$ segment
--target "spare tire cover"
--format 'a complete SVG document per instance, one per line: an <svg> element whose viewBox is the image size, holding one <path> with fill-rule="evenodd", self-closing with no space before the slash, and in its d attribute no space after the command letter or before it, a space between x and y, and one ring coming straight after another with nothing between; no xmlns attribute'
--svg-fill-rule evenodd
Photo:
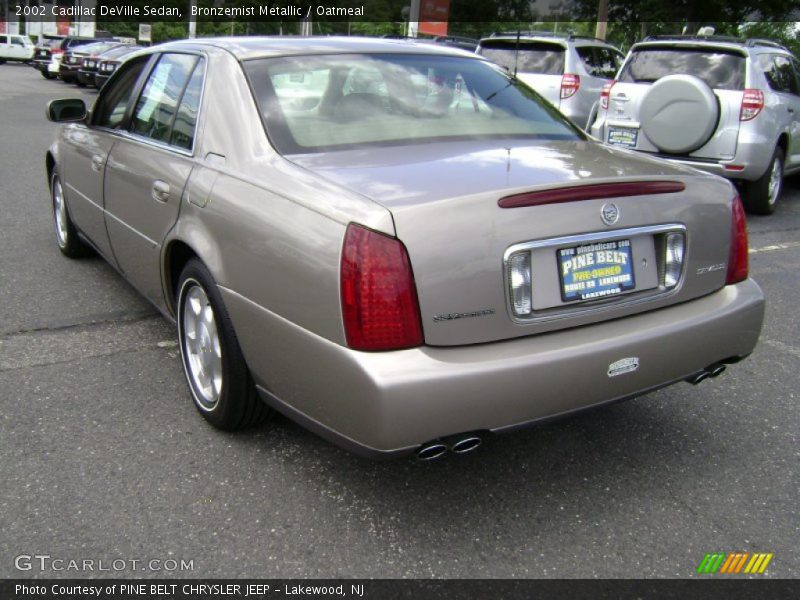
<svg viewBox="0 0 800 600"><path fill-rule="evenodd" d="M699 78L688 75L669 75L658 80L651 86L640 107L640 121L642 130L650 141L663 152L674 154L686 154L704 145L715 131L719 117L719 106L716 96L709 86Z"/></svg>

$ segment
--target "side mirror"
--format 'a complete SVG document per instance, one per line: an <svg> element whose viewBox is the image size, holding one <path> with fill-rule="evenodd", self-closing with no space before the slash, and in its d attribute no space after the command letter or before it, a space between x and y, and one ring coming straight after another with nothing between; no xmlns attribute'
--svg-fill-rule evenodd
<svg viewBox="0 0 800 600"><path fill-rule="evenodd" d="M46 111L47 119L53 122L75 122L84 120L87 115L86 105L82 99L67 99L53 100L48 103Z"/></svg>

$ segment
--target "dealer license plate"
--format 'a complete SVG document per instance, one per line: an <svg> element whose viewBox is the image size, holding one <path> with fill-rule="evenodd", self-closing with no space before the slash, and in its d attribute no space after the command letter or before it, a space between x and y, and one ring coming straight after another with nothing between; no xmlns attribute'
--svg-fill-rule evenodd
<svg viewBox="0 0 800 600"><path fill-rule="evenodd" d="M635 148L638 140L638 129L630 128L609 127L607 140L609 144L619 145L626 147Z"/></svg>
<svg viewBox="0 0 800 600"><path fill-rule="evenodd" d="M559 249L557 253L562 299L565 302L593 300L620 294L635 289L632 248L629 239L591 243L572 247Z"/></svg>

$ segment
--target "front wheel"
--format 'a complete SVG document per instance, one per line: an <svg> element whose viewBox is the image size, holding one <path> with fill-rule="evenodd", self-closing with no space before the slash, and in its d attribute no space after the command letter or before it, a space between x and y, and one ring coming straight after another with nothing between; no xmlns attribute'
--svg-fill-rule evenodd
<svg viewBox="0 0 800 600"><path fill-rule="evenodd" d="M89 247L81 240L70 217L61 182L58 173L54 171L51 180L51 193L56 240L61 253L70 258L80 258L90 253Z"/></svg>
<svg viewBox="0 0 800 600"><path fill-rule="evenodd" d="M768 215L774 213L782 190L784 162L784 151L778 146L773 155L770 165L764 174L758 180L745 183L743 201L745 209L753 214Z"/></svg>
<svg viewBox="0 0 800 600"><path fill-rule="evenodd" d="M180 276L176 306L179 342L184 371L196 408L211 424L220 429L232 431L259 423L270 414L270 410L259 398L243 356L231 321L214 280L205 265L196 258L187 263Z"/></svg>

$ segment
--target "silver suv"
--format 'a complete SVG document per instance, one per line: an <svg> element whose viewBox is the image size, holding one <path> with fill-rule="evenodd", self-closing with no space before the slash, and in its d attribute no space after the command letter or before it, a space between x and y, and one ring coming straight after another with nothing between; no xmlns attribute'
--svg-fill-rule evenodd
<svg viewBox="0 0 800 600"><path fill-rule="evenodd" d="M561 35L547 32L513 32L493 35L480 41L476 52L512 72L522 81L534 89L580 127L585 128L590 124L589 117L604 85L611 81L624 60L624 54L603 40L570 34Z"/></svg>
<svg viewBox="0 0 800 600"><path fill-rule="evenodd" d="M598 117L591 127L591 134L606 142L653 154L729 178L739 183L746 209L755 214L772 214L781 193L783 176L800 169L800 87L798 80L800 64L790 52L775 42L755 39L746 40L717 36L650 37L632 47L616 79L603 89Z"/></svg>

